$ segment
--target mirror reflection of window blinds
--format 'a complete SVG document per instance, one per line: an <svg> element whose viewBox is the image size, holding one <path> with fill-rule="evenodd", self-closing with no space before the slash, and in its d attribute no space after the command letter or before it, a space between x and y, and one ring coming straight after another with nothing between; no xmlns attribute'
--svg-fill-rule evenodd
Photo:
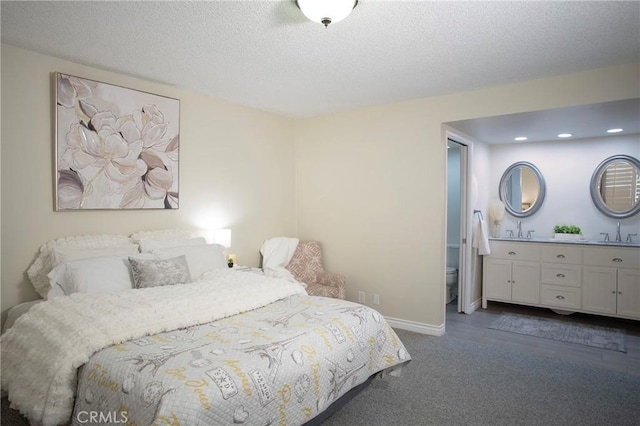
<svg viewBox="0 0 640 426"><path fill-rule="evenodd" d="M603 200L609 208L615 211L626 211L632 208L640 199L640 175L637 174L633 165L625 162L616 162L607 167L602 177L600 191Z"/></svg>

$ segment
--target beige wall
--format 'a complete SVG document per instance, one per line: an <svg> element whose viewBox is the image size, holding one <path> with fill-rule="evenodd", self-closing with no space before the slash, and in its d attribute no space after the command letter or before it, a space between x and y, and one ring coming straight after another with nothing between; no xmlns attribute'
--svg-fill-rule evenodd
<svg viewBox="0 0 640 426"><path fill-rule="evenodd" d="M442 122L631 98L640 96L638 64L634 64L491 88L363 109L296 122L296 156L298 231L300 238L319 238L325 243L327 268L348 276L347 298L357 300L357 290L365 291L370 306L372 292L380 295L379 309L385 316L399 319L426 332L441 332L444 323L445 183L445 146Z"/></svg>
<svg viewBox="0 0 640 426"><path fill-rule="evenodd" d="M275 115L226 103L172 87L80 65L2 44L2 143L2 148L1 300L3 319L8 308L20 302L37 298L25 274L40 245L48 240L65 236L95 233L129 234L134 231L165 228L212 229L226 227L233 229L232 247L242 264L259 265L259 247L265 239L275 235L290 235L295 233L294 149L292 121ZM51 73L58 71L181 99L180 208L176 211L127 211L53 212L53 111Z"/></svg>
<svg viewBox="0 0 640 426"><path fill-rule="evenodd" d="M173 227L205 228L232 227L234 249L243 264L258 265L261 241L275 235L296 235L323 241L327 269L347 275L347 298L357 301L357 290L366 291L369 306L373 292L380 294L379 310L388 317L399 319L405 325L429 332L441 332L444 322L445 188L445 146L442 122L638 97L638 64L611 68L369 108L316 118L296 121L215 100L171 87L72 63L3 45L2 50L2 217L1 236L2 309L36 297L24 273L43 241L61 236L100 232L127 233L139 230ZM50 73L57 71L78 75L181 99L181 205L179 211L87 212L57 213L53 211L52 90Z"/></svg>

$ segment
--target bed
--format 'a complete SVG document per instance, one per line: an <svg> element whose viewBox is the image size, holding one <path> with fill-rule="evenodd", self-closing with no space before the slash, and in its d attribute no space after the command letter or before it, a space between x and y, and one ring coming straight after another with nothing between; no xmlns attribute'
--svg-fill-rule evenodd
<svg viewBox="0 0 640 426"><path fill-rule="evenodd" d="M397 375L411 359L399 338L378 312L363 305L337 299L308 296L302 283L227 268L221 248L179 231L157 231L124 238L117 236L87 236L62 239L46 243L28 273L37 291L48 300L32 305L2 337L2 389L7 391L11 404L33 423L47 425L70 424L205 425L297 425L317 423L342 401L378 375Z"/></svg>

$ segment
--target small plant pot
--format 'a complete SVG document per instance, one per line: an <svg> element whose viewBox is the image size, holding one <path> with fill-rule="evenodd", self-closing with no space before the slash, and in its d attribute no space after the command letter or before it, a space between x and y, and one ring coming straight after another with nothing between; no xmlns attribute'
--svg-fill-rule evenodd
<svg viewBox="0 0 640 426"><path fill-rule="evenodd" d="M228 266L229 268L233 268L234 264L233 262L228 262Z"/></svg>
<svg viewBox="0 0 640 426"><path fill-rule="evenodd" d="M559 233L555 233L554 235L554 239L563 240L571 240L573 241L580 240L584 237L580 234L575 234Z"/></svg>

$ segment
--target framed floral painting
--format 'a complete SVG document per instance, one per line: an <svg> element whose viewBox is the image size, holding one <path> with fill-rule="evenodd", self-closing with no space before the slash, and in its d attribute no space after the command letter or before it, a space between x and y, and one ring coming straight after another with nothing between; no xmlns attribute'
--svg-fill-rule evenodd
<svg viewBox="0 0 640 426"><path fill-rule="evenodd" d="M56 72L55 109L55 168L56 176L55 195L57 211L69 211L107 209L177 209L179 205L179 134L180 104L179 100Z"/></svg>

